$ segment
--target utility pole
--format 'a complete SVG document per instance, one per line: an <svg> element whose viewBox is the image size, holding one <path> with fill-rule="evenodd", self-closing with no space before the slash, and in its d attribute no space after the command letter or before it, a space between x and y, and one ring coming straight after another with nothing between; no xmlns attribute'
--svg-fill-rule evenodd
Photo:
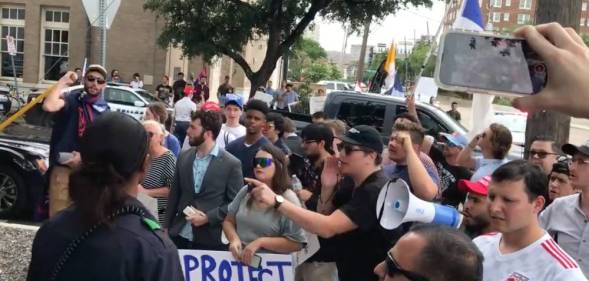
<svg viewBox="0 0 589 281"><path fill-rule="evenodd" d="M101 31L101 46L100 61L102 66L106 68L106 52L107 40L106 35L107 31L106 8L106 0L99 0L99 19Z"/></svg>
<svg viewBox="0 0 589 281"><path fill-rule="evenodd" d="M529 151L529 147L532 141L539 135L543 135L552 139L561 144L568 142L570 130L570 116L559 113L547 111L542 111L529 116L526 128L526 142L525 157L527 158ZM580 23L582 0L537 0L536 5L535 24L539 24L551 22L559 22L562 26L574 28L578 33Z"/></svg>
<svg viewBox="0 0 589 281"><path fill-rule="evenodd" d="M371 18L368 18L365 23L363 37L359 60L358 59L356 78L356 82L360 82L363 80L364 68L364 62L366 54L368 35L369 37L370 26L371 22Z"/></svg>

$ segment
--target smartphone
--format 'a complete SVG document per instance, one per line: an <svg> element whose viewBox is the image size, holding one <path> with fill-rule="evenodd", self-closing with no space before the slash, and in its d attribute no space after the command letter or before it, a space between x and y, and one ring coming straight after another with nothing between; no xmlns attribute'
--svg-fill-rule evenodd
<svg viewBox="0 0 589 281"><path fill-rule="evenodd" d="M187 216L197 215L195 214L197 214L196 210L191 206L187 206L183 209L183 213Z"/></svg>
<svg viewBox="0 0 589 281"><path fill-rule="evenodd" d="M254 254L252 257L251 261L249 265L249 266L257 269L261 268L262 259L260 255Z"/></svg>
<svg viewBox="0 0 589 281"><path fill-rule="evenodd" d="M445 90L489 94L524 96L538 93L545 87L548 78L546 65L537 53L533 51L524 39L485 33L458 31L453 30L444 34L441 41L435 72L435 80L439 87Z"/></svg>
<svg viewBox="0 0 589 281"><path fill-rule="evenodd" d="M68 162L72 159L73 159L74 155L73 153L65 152L60 152L58 157L58 161L60 164L64 164Z"/></svg>

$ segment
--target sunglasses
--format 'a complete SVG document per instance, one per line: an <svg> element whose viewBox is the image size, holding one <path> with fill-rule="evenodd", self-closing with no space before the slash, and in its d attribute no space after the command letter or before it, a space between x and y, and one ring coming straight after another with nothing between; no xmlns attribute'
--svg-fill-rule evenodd
<svg viewBox="0 0 589 281"><path fill-rule="evenodd" d="M254 167L257 167L258 165L262 168L265 168L271 166L273 162L273 160L272 158L258 157L253 159L253 163Z"/></svg>
<svg viewBox="0 0 589 281"><path fill-rule="evenodd" d="M317 140L306 140L302 142L305 144L309 144L316 143L320 142Z"/></svg>
<svg viewBox="0 0 589 281"><path fill-rule="evenodd" d="M356 151L365 151L365 149L357 148L356 148L352 145L345 143L342 142L342 143L337 144L337 148L339 152L343 151L345 154L349 154Z"/></svg>
<svg viewBox="0 0 589 281"><path fill-rule="evenodd" d="M95 80L97 84L104 84L107 82L103 79L92 76L87 76L86 79L89 82L95 82Z"/></svg>
<svg viewBox="0 0 589 281"><path fill-rule="evenodd" d="M530 150L529 153L529 157L532 158L544 159L549 155L559 155L556 153L551 153L543 151Z"/></svg>
<svg viewBox="0 0 589 281"><path fill-rule="evenodd" d="M401 274L405 276L408 280L413 281L429 281L428 279L424 277L419 274L409 271L401 269L398 264L398 263L394 258L391 253L392 252L388 252L387 255L386 262L387 274L389 277L393 277L397 275L397 274Z"/></svg>

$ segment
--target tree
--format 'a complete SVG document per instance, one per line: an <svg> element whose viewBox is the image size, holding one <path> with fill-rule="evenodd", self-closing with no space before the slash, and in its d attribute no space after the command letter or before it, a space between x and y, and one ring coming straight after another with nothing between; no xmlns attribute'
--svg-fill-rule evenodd
<svg viewBox="0 0 589 281"><path fill-rule="evenodd" d="M417 82L413 80L415 80L419 74L423 63L431 49L431 42L427 41L421 41L417 42L410 55L404 59L396 59L397 74L403 82L408 81ZM435 56L431 56L421 76L429 77L433 77L435 66Z"/></svg>
<svg viewBox="0 0 589 281"><path fill-rule="evenodd" d="M297 81L302 80L303 76L303 72L315 62L319 60L327 60L327 54L325 50L321 47L319 43L311 39L301 38L293 45L292 52L289 54L290 60L289 72L288 79Z"/></svg>
<svg viewBox="0 0 589 281"><path fill-rule="evenodd" d="M553 139L558 143L567 143L570 131L570 116L555 112L543 111L534 114L528 117L526 129L526 137L525 156L527 157L531 143L537 136L544 135ZM580 22L582 0L540 0L537 2L536 15L536 24L546 23L555 21L565 26L573 27L578 33Z"/></svg>
<svg viewBox="0 0 589 281"><path fill-rule="evenodd" d="M155 12L163 20L165 25L158 41L161 46L181 47L184 54L190 57L200 55L206 60L211 60L214 56L225 55L231 58L240 66L251 83L250 96L252 96L256 89L267 81L275 67L279 58L289 50L317 15L330 20L348 23L352 30L359 30L369 18L379 20L410 4L431 6L433 0L373 0L369 1L347 0L259 0L255 1L235 0L146 0L144 7ZM266 53L260 68L256 71L252 68L242 54L243 47L250 41L263 38L267 41Z"/></svg>

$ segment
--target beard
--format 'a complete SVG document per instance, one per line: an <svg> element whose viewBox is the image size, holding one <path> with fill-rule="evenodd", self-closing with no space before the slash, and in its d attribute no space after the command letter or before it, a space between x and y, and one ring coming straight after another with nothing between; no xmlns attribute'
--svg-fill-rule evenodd
<svg viewBox="0 0 589 281"><path fill-rule="evenodd" d="M466 224L465 223L465 228L468 233L472 233L481 234L482 231L490 226L490 221L484 219L479 216L475 217L474 217L469 220L472 223Z"/></svg>
<svg viewBox="0 0 589 281"><path fill-rule="evenodd" d="M198 147L199 146L205 141L204 138L204 132L199 135L194 137L189 137L189 144L194 147Z"/></svg>

